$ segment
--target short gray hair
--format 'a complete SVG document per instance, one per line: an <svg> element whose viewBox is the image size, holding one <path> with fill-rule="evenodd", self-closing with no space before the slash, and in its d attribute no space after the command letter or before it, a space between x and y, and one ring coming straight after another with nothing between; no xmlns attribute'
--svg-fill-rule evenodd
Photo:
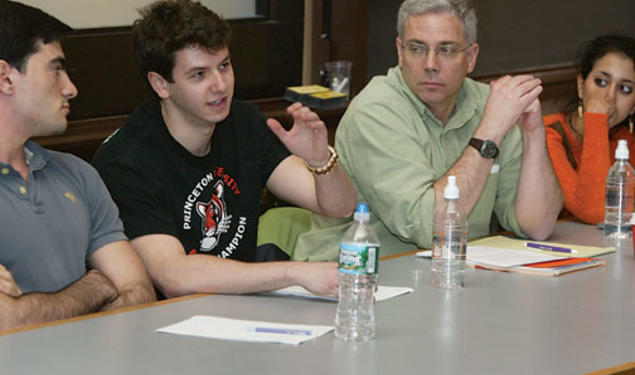
<svg viewBox="0 0 635 375"><path fill-rule="evenodd" d="M466 41L470 44L475 43L477 38L477 19L475 10L470 0L405 0L401 5L398 13L397 30L399 36L403 41L403 35L405 24L408 18L413 15L417 15L427 13L439 13L448 12L454 15L460 20L463 25Z"/></svg>

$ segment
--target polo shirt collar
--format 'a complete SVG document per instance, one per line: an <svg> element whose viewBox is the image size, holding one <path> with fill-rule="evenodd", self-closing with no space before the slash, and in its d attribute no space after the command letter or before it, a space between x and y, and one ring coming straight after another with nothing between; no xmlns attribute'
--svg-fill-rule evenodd
<svg viewBox="0 0 635 375"><path fill-rule="evenodd" d="M431 122L447 130L459 128L465 125L477 114L478 110L477 102L471 98L469 87L472 83L469 78L464 79L455 106L454 112L448 121L445 125L439 120L434 115L426 104L418 98L414 92L409 88L404 79L400 67L398 66L390 68L387 76L388 80L399 87L413 105L419 115L427 120L426 123Z"/></svg>
<svg viewBox="0 0 635 375"><path fill-rule="evenodd" d="M33 141L29 140L25 145L25 159L29 169L33 171L43 169L46 165L48 161L53 157L50 152L43 148Z"/></svg>

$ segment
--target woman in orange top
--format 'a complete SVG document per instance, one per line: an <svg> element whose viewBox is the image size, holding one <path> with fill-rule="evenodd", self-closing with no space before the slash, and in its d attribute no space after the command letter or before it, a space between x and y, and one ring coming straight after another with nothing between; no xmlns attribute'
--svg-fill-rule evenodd
<svg viewBox="0 0 635 375"><path fill-rule="evenodd" d="M625 36L607 35L596 38L583 48L580 55L580 71L577 78L578 109L544 117L548 150L565 199L564 207L581 221L594 224L604 220L605 181L608 171L614 160L614 154L618 139L628 139L631 165L635 165L635 135L632 130L635 119L635 39Z"/></svg>

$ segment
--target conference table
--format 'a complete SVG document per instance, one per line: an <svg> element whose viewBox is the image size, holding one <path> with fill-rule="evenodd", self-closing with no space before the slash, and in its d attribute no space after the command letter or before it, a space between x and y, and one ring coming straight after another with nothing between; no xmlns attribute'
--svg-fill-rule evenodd
<svg viewBox="0 0 635 375"><path fill-rule="evenodd" d="M379 267L379 285L413 287L412 293L376 303L376 339L365 343L348 343L335 338L332 332L299 346L231 341L157 333L156 329L199 315L288 323L333 325L336 303L297 298L256 295L196 295L108 313L95 314L0 335L0 374L365 374L558 374L615 373L606 368L622 369L635 359L635 260L631 241L624 241L613 254L604 256L607 265L556 277L549 277L468 268L466 276L467 287L461 290L445 291L432 288L429 283L430 259L417 258L413 253L381 260ZM601 230L575 222L559 222L551 241L582 245L603 246Z"/></svg>

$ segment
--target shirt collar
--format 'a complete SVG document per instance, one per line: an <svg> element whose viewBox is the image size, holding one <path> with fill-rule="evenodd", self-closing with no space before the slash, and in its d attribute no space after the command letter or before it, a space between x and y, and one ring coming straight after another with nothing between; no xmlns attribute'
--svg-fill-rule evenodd
<svg viewBox="0 0 635 375"><path fill-rule="evenodd" d="M31 170L39 170L45 167L47 163L52 157L49 151L43 148L33 141L29 140L25 145L25 159L27 164Z"/></svg>
<svg viewBox="0 0 635 375"><path fill-rule="evenodd" d="M448 130L464 126L478 111L477 102L471 98L469 91L472 82L470 78L465 78L457 98L454 111L445 125L433 115L428 106L416 96L416 95L407 85L403 77L400 67L397 66L390 69L388 73L388 80L397 84L401 89L403 93L410 101L420 116L425 118L429 122L433 123Z"/></svg>

